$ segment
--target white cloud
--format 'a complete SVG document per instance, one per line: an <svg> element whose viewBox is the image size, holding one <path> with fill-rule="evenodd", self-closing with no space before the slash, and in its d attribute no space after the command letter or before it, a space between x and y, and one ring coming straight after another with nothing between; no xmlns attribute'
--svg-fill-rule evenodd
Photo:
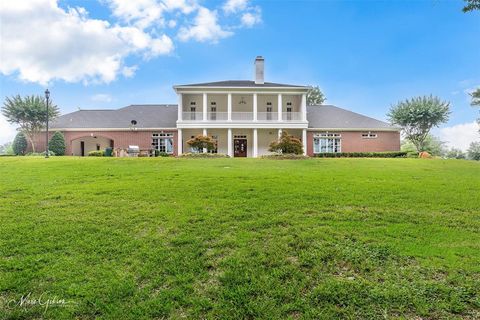
<svg viewBox="0 0 480 320"><path fill-rule="evenodd" d="M11 124L6 120L4 116L0 114L0 144L2 144L13 141L14 138L16 134L16 127Z"/></svg>
<svg viewBox="0 0 480 320"><path fill-rule="evenodd" d="M192 39L200 42L204 42L209 41L214 43L219 41L220 39L225 38L231 36L233 32L225 30L218 24L217 17L217 11L211 11L208 9L203 7L198 10L198 13L194 20L194 25L187 27L182 27L179 31L179 36L180 40L185 41Z"/></svg>
<svg viewBox="0 0 480 320"><path fill-rule="evenodd" d="M259 9L252 12L247 12L242 15L241 20L243 26L248 27L252 27L257 24L261 23L261 13Z"/></svg>
<svg viewBox="0 0 480 320"><path fill-rule="evenodd" d="M112 101L112 97L108 94L96 94L91 97L91 99L92 101L97 102L107 102L107 103Z"/></svg>
<svg viewBox="0 0 480 320"><path fill-rule="evenodd" d="M470 122L472 123L467 123L455 125L450 127L446 127L438 129L439 135L440 140L446 142L446 145L451 148L452 147L460 149L466 152L471 142L480 141L479 125L475 122Z"/></svg>
<svg viewBox="0 0 480 320"><path fill-rule="evenodd" d="M160 25L164 23L163 14L165 7L162 3L155 0L136 0L132 1L118 0L109 0L108 2L114 16L118 17L125 22L134 24L138 27L142 29L149 27L152 23L160 24Z"/></svg>
<svg viewBox="0 0 480 320"><path fill-rule="evenodd" d="M69 82L87 82L98 81L107 83L116 79L118 74L122 72L125 58L132 54L140 54L149 57L167 54L173 50L173 41L167 36L153 37L144 31L134 27L111 26L109 22L101 20L89 19L84 8L70 8L66 11L59 7L56 0L34 0L29 2L19 1L2 1L0 7L0 18L2 22L2 43L9 43L1 47L1 53L0 72L5 75L17 73L20 80L45 84L54 79L59 79Z"/></svg>
<svg viewBox="0 0 480 320"><path fill-rule="evenodd" d="M247 7L249 0L229 0L225 2L223 6L223 10L227 13L234 13L245 10Z"/></svg>
<svg viewBox="0 0 480 320"><path fill-rule="evenodd" d="M134 65L136 66L127 66L123 67L122 71L122 75L127 78L132 78L135 73L135 72L138 68L138 66Z"/></svg>
<svg viewBox="0 0 480 320"><path fill-rule="evenodd" d="M175 33L180 41L217 42L232 35L239 27L250 27L262 21L260 8L249 6L249 1L241 0L229 0L222 6L217 6L227 11L206 8L199 4L200 0L99 0L111 9L114 22L90 18L88 13L84 8L78 7L64 9L58 5L59 0L30 0L28 1L0 1L1 38L2 44L9 44L0 46L0 74L14 76L24 81L45 85L54 80L62 80L68 82L99 83L108 83L115 80L122 75L128 77L133 76L138 66L129 66L124 63L132 55L148 59L170 54L174 51L175 46L172 39Z"/></svg>
<svg viewBox="0 0 480 320"><path fill-rule="evenodd" d="M196 10L199 6L196 0L163 0L162 2L168 11L180 10L183 14L189 14Z"/></svg>

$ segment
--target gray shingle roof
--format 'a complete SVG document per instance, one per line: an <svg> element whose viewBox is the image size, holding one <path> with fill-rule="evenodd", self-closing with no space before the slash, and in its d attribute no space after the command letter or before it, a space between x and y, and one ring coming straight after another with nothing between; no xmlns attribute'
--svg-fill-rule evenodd
<svg viewBox="0 0 480 320"><path fill-rule="evenodd" d="M71 129L104 128L108 129L129 128L132 120L137 120L137 128L176 128L177 114L178 105L167 105L132 105L115 110L81 110L60 116L51 125L51 129ZM309 128L328 129L354 129L395 130L397 128L385 122L381 121L331 105L307 106L307 119L309 122Z"/></svg>
<svg viewBox="0 0 480 320"><path fill-rule="evenodd" d="M350 111L331 105L320 105L316 106L307 106L307 119L309 122L309 128L341 129L374 129L378 130L382 129L389 130L396 130L397 128L385 122Z"/></svg>
<svg viewBox="0 0 480 320"><path fill-rule="evenodd" d="M285 84L266 82L263 84L256 84L255 81L245 80L230 80L226 81L211 82L203 83L189 84L181 85L177 85L173 87L251 87L266 88L283 87L306 88L306 86L296 85Z"/></svg>
<svg viewBox="0 0 480 320"><path fill-rule="evenodd" d="M175 128L177 117L177 105L131 105L126 107L115 110L81 110L60 116L51 125L52 129L59 128L64 128L68 129L77 128L129 128L133 119L137 121L136 128Z"/></svg>

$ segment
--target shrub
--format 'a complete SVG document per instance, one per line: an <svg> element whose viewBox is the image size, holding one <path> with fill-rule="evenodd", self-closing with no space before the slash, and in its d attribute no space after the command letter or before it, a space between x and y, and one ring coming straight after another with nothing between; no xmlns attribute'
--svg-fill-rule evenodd
<svg viewBox="0 0 480 320"><path fill-rule="evenodd" d="M300 160L309 159L309 157L303 155L295 154L280 154L276 153L278 154L264 155L260 158L267 159L288 160Z"/></svg>
<svg viewBox="0 0 480 320"><path fill-rule="evenodd" d="M186 143L195 150L201 153L203 149L207 149L207 151L210 151L215 149L216 141L212 138L208 136L198 135L197 136L193 138L188 140Z"/></svg>
<svg viewBox="0 0 480 320"><path fill-rule="evenodd" d="M0 155L14 155L13 148L13 143L11 142L9 142L2 145L0 145Z"/></svg>
<svg viewBox="0 0 480 320"><path fill-rule="evenodd" d="M15 136L12 147L15 155L25 155L25 153L27 149L28 144L25 135L21 132L20 132Z"/></svg>
<svg viewBox="0 0 480 320"><path fill-rule="evenodd" d="M333 158L351 157L352 158L403 158L407 156L407 152L399 151L397 152L365 152L335 153L319 153L314 155L314 157Z"/></svg>
<svg viewBox="0 0 480 320"><path fill-rule="evenodd" d="M31 152L26 154L25 156L45 156L46 154L45 150L44 152ZM49 156L54 156L56 155L53 151L49 150Z"/></svg>
<svg viewBox="0 0 480 320"><path fill-rule="evenodd" d="M165 152L160 152L159 150L155 150L155 157L168 157L171 155Z"/></svg>
<svg viewBox="0 0 480 320"><path fill-rule="evenodd" d="M462 150L454 148L451 148L450 150L446 152L445 157L445 158L450 159L466 159L466 155Z"/></svg>
<svg viewBox="0 0 480 320"><path fill-rule="evenodd" d="M469 147L468 152L467 150L468 156L468 158L472 160L480 160L480 142L472 142Z"/></svg>
<svg viewBox="0 0 480 320"><path fill-rule="evenodd" d="M189 158L228 158L229 156L225 154L213 153L185 153L180 156L180 157Z"/></svg>
<svg viewBox="0 0 480 320"><path fill-rule="evenodd" d="M62 156L65 155L65 150L66 148L64 135L60 132L56 131L58 132L55 132L50 140L49 145L49 150L53 151L56 155Z"/></svg>
<svg viewBox="0 0 480 320"><path fill-rule="evenodd" d="M281 136L279 140L271 142L269 147L269 151L272 152L286 154L303 154L303 145L300 139L294 137L289 135L287 131L283 131Z"/></svg>
<svg viewBox="0 0 480 320"><path fill-rule="evenodd" d="M105 155L105 151L101 150L96 150L94 151L90 151L88 154L88 156L101 157L103 157Z"/></svg>

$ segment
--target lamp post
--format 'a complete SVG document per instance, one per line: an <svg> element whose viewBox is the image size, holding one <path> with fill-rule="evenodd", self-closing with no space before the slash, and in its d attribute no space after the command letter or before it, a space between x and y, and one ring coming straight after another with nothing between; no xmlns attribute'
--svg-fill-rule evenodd
<svg viewBox="0 0 480 320"><path fill-rule="evenodd" d="M48 89L47 88L45 92L46 106L46 151L45 158L49 158L49 140L48 142L49 134L49 101L50 93Z"/></svg>

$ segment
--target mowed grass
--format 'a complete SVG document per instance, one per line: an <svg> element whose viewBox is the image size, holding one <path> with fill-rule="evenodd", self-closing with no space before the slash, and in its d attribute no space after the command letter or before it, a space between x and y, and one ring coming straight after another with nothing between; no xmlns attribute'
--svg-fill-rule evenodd
<svg viewBox="0 0 480 320"><path fill-rule="evenodd" d="M304 161L240 159L189 159L41 158L0 158L0 319L94 319L167 319L190 318L225 319L299 319L372 319L397 318L416 319L480 319L480 162L458 160L380 159L312 159ZM29 292L31 298L64 299L69 303L63 306L19 306L16 302Z"/></svg>

